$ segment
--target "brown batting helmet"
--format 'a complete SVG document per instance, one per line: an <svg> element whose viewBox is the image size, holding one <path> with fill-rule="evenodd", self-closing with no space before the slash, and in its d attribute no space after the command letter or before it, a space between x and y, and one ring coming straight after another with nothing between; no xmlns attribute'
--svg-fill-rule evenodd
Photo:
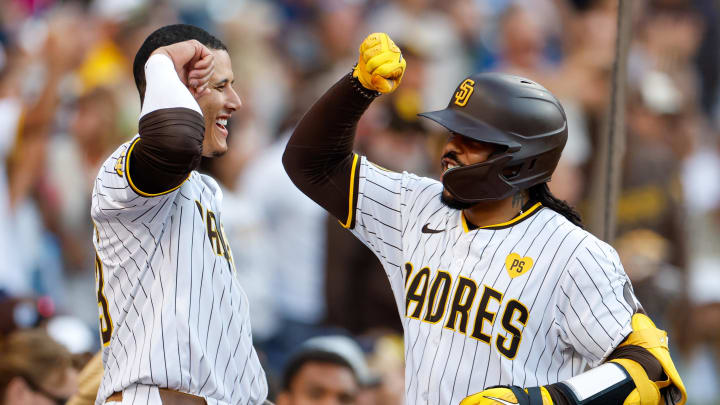
<svg viewBox="0 0 720 405"><path fill-rule="evenodd" d="M479 141L499 146L497 151L484 162L450 169L443 176L443 185L457 200L467 203L500 200L512 195L519 191L549 180L558 163L567 139L567 120L560 102L546 89L537 83L519 76L497 73L480 73L467 78L459 84L446 109L418 114L438 123L454 133Z"/></svg>

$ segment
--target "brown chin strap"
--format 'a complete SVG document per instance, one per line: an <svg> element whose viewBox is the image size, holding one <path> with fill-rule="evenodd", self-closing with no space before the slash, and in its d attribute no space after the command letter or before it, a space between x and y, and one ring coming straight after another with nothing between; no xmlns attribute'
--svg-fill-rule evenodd
<svg viewBox="0 0 720 405"><path fill-rule="evenodd" d="M502 171L506 163L513 158L509 153L501 153L483 162L451 169L445 172L442 179L443 184L446 190L459 202L472 204L487 201L495 201L504 199L516 193L519 189L504 178Z"/></svg>

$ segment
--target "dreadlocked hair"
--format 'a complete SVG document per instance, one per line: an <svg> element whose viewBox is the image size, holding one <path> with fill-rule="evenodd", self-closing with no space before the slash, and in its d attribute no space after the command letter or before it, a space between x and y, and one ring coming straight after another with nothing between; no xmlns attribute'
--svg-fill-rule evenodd
<svg viewBox="0 0 720 405"><path fill-rule="evenodd" d="M572 223L578 227L583 228L582 219L577 211L563 200L556 198L550 191L546 181L542 183L536 184L528 189L529 199L535 202L540 202L545 207L547 207L557 212L562 215Z"/></svg>

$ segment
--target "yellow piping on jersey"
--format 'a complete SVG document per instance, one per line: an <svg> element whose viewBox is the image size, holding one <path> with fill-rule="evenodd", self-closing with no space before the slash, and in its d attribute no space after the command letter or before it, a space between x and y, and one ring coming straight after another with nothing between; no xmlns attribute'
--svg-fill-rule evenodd
<svg viewBox="0 0 720 405"><path fill-rule="evenodd" d="M348 201L349 208L347 220L346 222L341 224L345 229L349 228L352 223L353 216L354 212L353 206L354 194L354 190L355 174L358 160L359 156L358 154L354 154L351 172L349 191L349 203Z"/></svg>
<svg viewBox="0 0 720 405"><path fill-rule="evenodd" d="M133 149L135 145L140 139L138 136L131 144L125 157L125 171L128 182L132 190L141 196L146 197L152 197L164 195L176 190L182 186L182 184L190 178L191 172L188 175L181 183L174 187L169 190L163 192L157 193L147 193L140 190L135 186L131 178L130 173L129 166L130 156Z"/></svg>
<svg viewBox="0 0 720 405"><path fill-rule="evenodd" d="M479 227L477 229L486 229L498 227L506 227L513 224L519 222L530 215L543 205L539 202L538 202L526 211L520 215L514 218L509 221L497 224L490 225ZM461 220L464 232L466 233L470 231L469 230L466 219L464 215L461 210Z"/></svg>

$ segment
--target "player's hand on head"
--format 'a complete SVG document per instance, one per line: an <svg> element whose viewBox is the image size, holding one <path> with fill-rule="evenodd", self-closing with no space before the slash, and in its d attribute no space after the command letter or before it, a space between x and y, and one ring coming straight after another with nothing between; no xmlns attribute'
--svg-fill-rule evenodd
<svg viewBox="0 0 720 405"><path fill-rule="evenodd" d="M353 76L356 77L365 88L383 93L389 93L395 90L400 83L406 67L406 61L402 56L401 51L388 35L384 33L372 33L360 44L358 62L353 71Z"/></svg>
<svg viewBox="0 0 720 405"><path fill-rule="evenodd" d="M503 405L507 404L536 405L552 405L553 403L549 393L544 387L540 387L541 402L528 395L528 391L514 387L518 395L509 387L504 386L502 387L493 387L467 397L460 402L460 405ZM519 395L523 398L518 398Z"/></svg>
<svg viewBox="0 0 720 405"><path fill-rule="evenodd" d="M211 51L205 46L196 40L189 40L158 48L152 54L165 54L172 60L176 71L180 79L190 90L196 99L210 90L207 87L210 78L214 71L214 57Z"/></svg>

